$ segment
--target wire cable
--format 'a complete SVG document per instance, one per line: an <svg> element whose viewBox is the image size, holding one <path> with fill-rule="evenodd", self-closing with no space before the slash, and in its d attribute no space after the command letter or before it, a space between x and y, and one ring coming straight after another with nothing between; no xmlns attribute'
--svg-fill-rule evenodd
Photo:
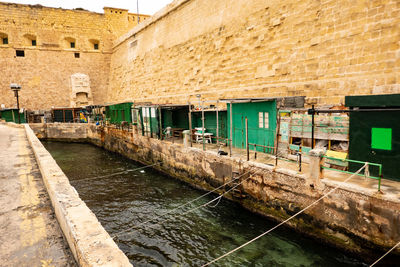
<svg viewBox="0 0 400 267"><path fill-rule="evenodd" d="M218 187L213 190L206 193L193 200L192 200L173 209L169 211L164 213L158 217L156 218L164 217L164 216L172 213L177 210L194 202L208 195L226 185L230 183L239 179L245 175L251 172L253 170L250 170L228 182ZM195 207L191 209L180 214L178 215L182 216L189 213L201 208L205 207L214 202L217 200L220 200L223 196L236 188L242 184L243 182L248 180L248 179L252 177L250 175L249 177L242 181L225 192L219 196L215 198L204 204ZM153 218L134 226L135 229L124 230L113 235L111 236L114 238L126 233L132 233L140 229L138 227L142 226L150 222L155 220L155 218ZM166 218L160 222L150 225L150 227L158 225L160 225L166 221L172 219L170 218ZM254 173L254 174L258 173L260 170Z"/></svg>
<svg viewBox="0 0 400 267"><path fill-rule="evenodd" d="M364 166L360 168L357 172L353 174L338 185L332 189L327 193L315 201L292 216L265 232L254 238L234 249L211 261L201 266L202 267L208 266L213 263L229 255L246 246L267 234L289 221L313 206L323 199L325 198L338 189L342 183L344 183L348 181L363 170L365 168L367 164L364 164Z"/></svg>
<svg viewBox="0 0 400 267"><path fill-rule="evenodd" d="M131 169L115 173L101 176L99 176L88 178L73 180L70 182L77 182L90 180L94 180L98 179L111 177L114 176L121 174L126 174L126 173L135 171L140 170L147 168L152 167L161 163L158 163L160 162L153 164L141 167L135 169Z"/></svg>
<svg viewBox="0 0 400 267"><path fill-rule="evenodd" d="M400 245L400 242L398 243L388 251L381 257L372 264L369 266L371 267L375 265L386 256L397 247Z"/></svg>

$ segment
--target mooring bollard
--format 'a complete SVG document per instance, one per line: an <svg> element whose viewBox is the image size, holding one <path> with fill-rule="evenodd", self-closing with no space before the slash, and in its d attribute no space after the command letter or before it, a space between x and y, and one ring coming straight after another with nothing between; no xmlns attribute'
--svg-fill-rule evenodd
<svg viewBox="0 0 400 267"><path fill-rule="evenodd" d="M320 183L320 179L322 179L322 171L323 169L321 168L324 151L323 149L314 149L309 151L309 158L310 162L309 167L309 180L308 182L313 185L319 185Z"/></svg>
<svg viewBox="0 0 400 267"><path fill-rule="evenodd" d="M185 148L189 147L190 141L190 130L185 130L181 133L183 133L183 140L184 146Z"/></svg>

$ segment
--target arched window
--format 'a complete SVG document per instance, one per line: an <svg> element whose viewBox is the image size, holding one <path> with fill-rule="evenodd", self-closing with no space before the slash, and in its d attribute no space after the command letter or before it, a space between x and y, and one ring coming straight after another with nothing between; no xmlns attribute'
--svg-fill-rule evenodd
<svg viewBox="0 0 400 267"><path fill-rule="evenodd" d="M76 39L71 37L68 37L64 38L64 47L67 48L71 48L73 49L77 47L76 44Z"/></svg>
<svg viewBox="0 0 400 267"><path fill-rule="evenodd" d="M37 46L37 39L35 35L31 34L25 34L24 37L24 45L27 46Z"/></svg>
<svg viewBox="0 0 400 267"><path fill-rule="evenodd" d="M99 40L95 39L91 39L89 40L91 48L91 49L95 50L99 50L100 44Z"/></svg>

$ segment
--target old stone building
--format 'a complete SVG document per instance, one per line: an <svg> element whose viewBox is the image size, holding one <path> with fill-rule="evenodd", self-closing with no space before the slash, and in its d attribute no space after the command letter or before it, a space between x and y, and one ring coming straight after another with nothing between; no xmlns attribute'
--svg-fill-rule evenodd
<svg viewBox="0 0 400 267"><path fill-rule="evenodd" d="M232 1L193 1L175 1L175 6L157 16L115 43L111 64L110 84L108 98L117 101L127 100L182 103L196 99L195 95L200 94L207 99L250 97L306 96L308 104L343 104L345 95L392 93L400 93L400 52L399 48L400 20L400 2L395 0L375 1L364 0L346 1L289 0L285 1L244 0Z"/></svg>
<svg viewBox="0 0 400 267"><path fill-rule="evenodd" d="M73 101L73 84L70 77L77 73L81 73L88 76L93 97L91 102L98 103L104 102L108 84L109 69L112 51L112 42L119 36L126 32L137 24L137 15L128 13L127 10L104 7L105 14L100 14L83 10L68 10L57 8L16 4L0 3L0 104L4 104L8 107L13 107L15 103L14 95L9 88L10 83L18 83L22 86L21 99L21 106L30 109L48 109L54 106L69 107ZM148 16L140 15L143 22Z"/></svg>
<svg viewBox="0 0 400 267"><path fill-rule="evenodd" d="M68 10L10 4L0 4L0 35L9 42L0 45L1 61L0 102L10 106L14 101L12 93L8 88L10 82L21 83L23 89L21 93L22 106L32 109L47 108L54 106L69 106L71 91L69 79L73 73L81 73L89 75L94 104L127 101L182 104L196 99L195 94L201 94L203 99L253 97L306 96L306 104L329 105L343 105L345 95L400 93L400 87L400 34L400 2L395 0L362 0L350 1L306 0L269 1L261 0L223 0L219 1L177 0L134 28L137 18L123 9L105 8L105 15L79 10ZM25 57L17 56L17 50L24 50Z"/></svg>

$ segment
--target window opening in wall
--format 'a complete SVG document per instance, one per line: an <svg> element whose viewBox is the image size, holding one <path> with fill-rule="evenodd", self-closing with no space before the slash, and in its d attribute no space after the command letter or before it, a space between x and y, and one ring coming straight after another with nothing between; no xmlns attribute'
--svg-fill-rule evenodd
<svg viewBox="0 0 400 267"><path fill-rule="evenodd" d="M98 50L99 49L99 45L100 44L96 43L94 45L94 50Z"/></svg>
<svg viewBox="0 0 400 267"><path fill-rule="evenodd" d="M80 58L80 53L74 53L74 57L76 58Z"/></svg>
<svg viewBox="0 0 400 267"><path fill-rule="evenodd" d="M4 38L2 38L2 42L4 45L8 44L8 38L6 37Z"/></svg>
<svg viewBox="0 0 400 267"><path fill-rule="evenodd" d="M264 123L263 122L263 112L259 112L259 128L263 128Z"/></svg>
<svg viewBox="0 0 400 267"><path fill-rule="evenodd" d="M269 127L269 113L267 112L259 112L259 128L263 128L268 129Z"/></svg>
<svg viewBox="0 0 400 267"><path fill-rule="evenodd" d="M267 129L269 128L269 114L270 113L266 112L264 114L264 128Z"/></svg>
<svg viewBox="0 0 400 267"><path fill-rule="evenodd" d="M24 57L25 56L24 51L25 50L16 50L16 56L19 57Z"/></svg>
<svg viewBox="0 0 400 267"><path fill-rule="evenodd" d="M133 48L137 46L137 40L133 41L130 43L130 48Z"/></svg>
<svg viewBox="0 0 400 267"><path fill-rule="evenodd" d="M36 40L32 40L31 42L32 46L36 46L37 44Z"/></svg>
<svg viewBox="0 0 400 267"><path fill-rule="evenodd" d="M75 48L75 42L70 42L70 46L71 48Z"/></svg>

